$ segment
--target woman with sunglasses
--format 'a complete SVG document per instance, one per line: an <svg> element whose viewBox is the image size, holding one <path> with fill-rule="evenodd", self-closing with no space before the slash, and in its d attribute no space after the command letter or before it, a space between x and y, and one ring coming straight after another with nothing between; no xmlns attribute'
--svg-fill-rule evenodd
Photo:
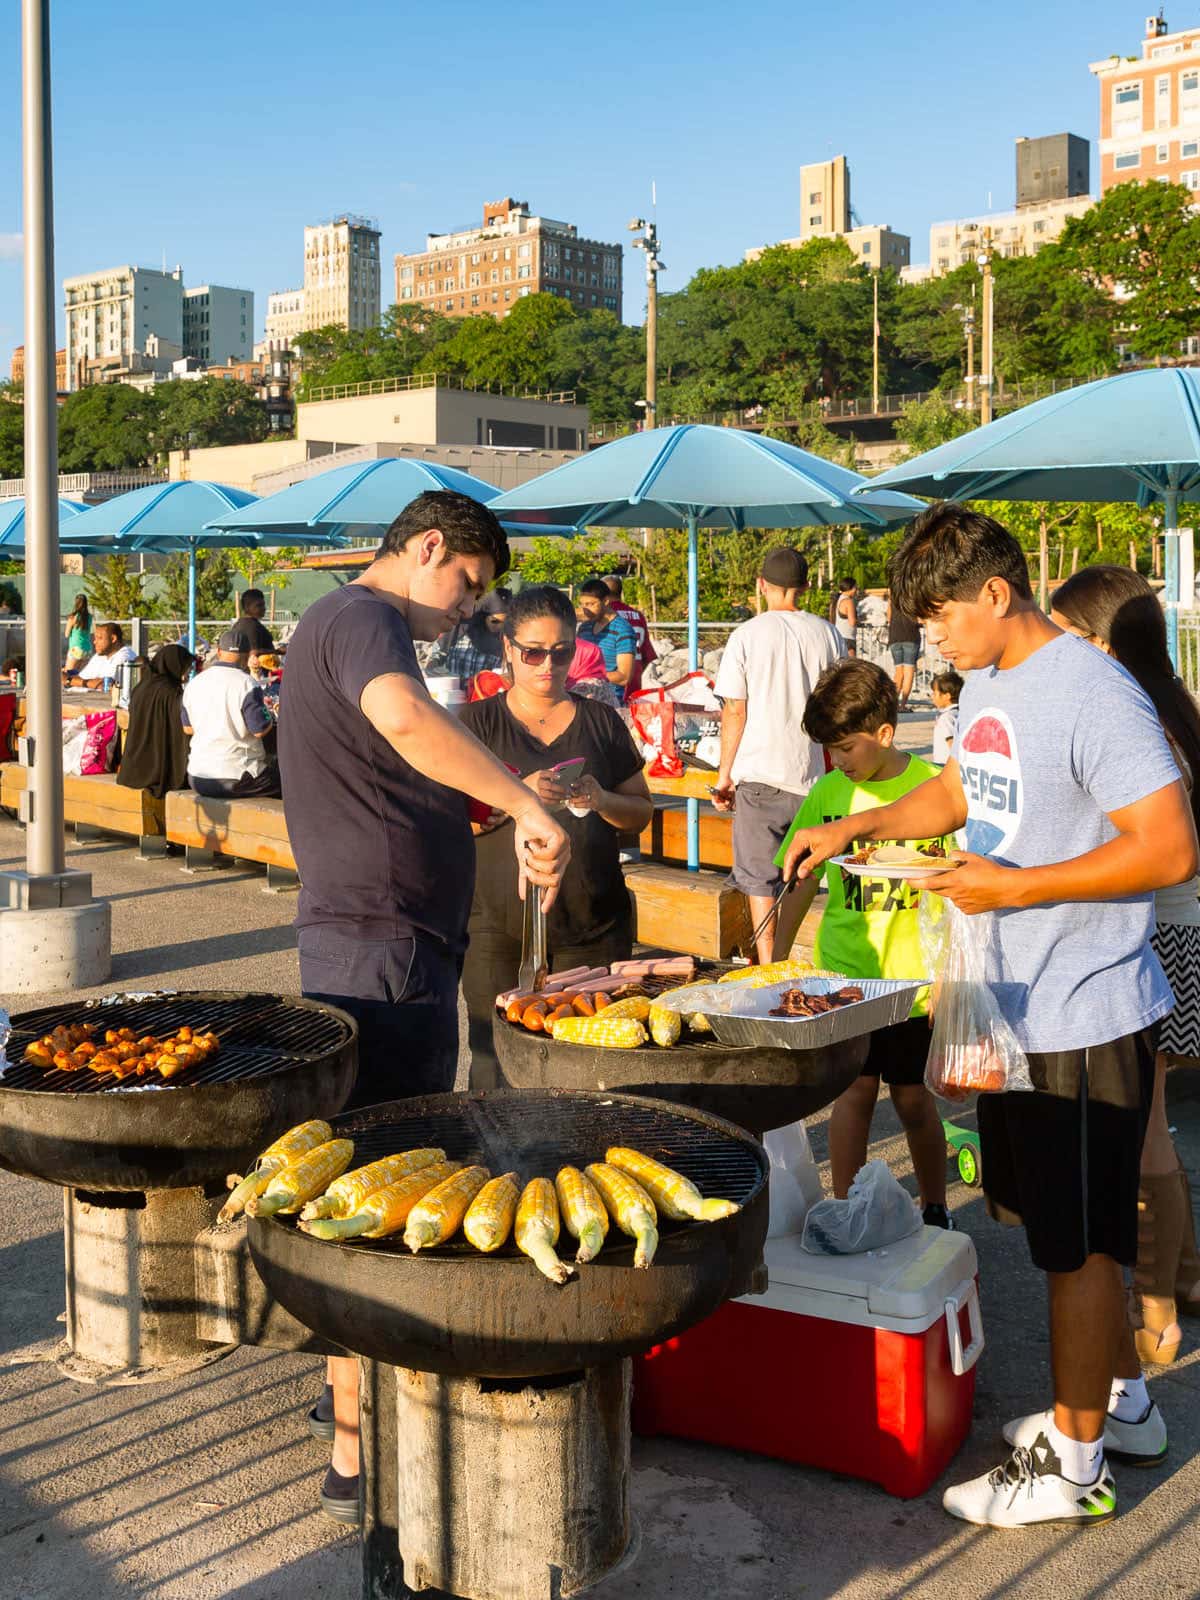
<svg viewBox="0 0 1200 1600"><path fill-rule="evenodd" d="M619 833L641 831L651 819L652 805L640 755L615 708L568 692L567 677L576 653L576 622L573 604L556 587L539 586L522 590L510 603L503 644L511 685L507 693L467 706L461 716L468 729L552 808L571 839L572 855L557 901L548 918L547 937L552 970L603 964L630 956L633 936L632 908L619 863ZM516 984L521 955L522 914L509 818L496 814L476 826L477 871L463 984L470 1019L471 1087L484 1089L497 1083L492 1031L495 995ZM565 762L583 761L567 775L554 771Z"/></svg>

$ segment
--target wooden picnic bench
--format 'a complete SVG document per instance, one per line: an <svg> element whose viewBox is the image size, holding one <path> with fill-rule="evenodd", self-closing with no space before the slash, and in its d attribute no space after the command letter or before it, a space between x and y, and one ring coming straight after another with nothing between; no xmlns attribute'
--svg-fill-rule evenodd
<svg viewBox="0 0 1200 1600"><path fill-rule="evenodd" d="M164 802L143 791L118 785L115 773L84 776L64 775L64 820L74 826L76 839L83 840L106 834L136 837L143 855L162 854L166 843ZM21 821L28 820L27 769L16 761L0 765L0 805L16 812Z"/></svg>
<svg viewBox="0 0 1200 1600"><path fill-rule="evenodd" d="M268 889L275 891L297 887L298 879L295 860L287 833L282 799L265 798L227 799L208 798L189 790L169 792L166 798L166 836L169 842L184 847L186 871L209 870L219 867L222 859L234 858L266 865Z"/></svg>

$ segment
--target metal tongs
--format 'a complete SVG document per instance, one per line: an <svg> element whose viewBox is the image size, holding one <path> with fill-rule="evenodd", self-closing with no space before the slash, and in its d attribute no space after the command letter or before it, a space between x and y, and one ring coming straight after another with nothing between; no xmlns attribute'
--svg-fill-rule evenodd
<svg viewBox="0 0 1200 1600"><path fill-rule="evenodd" d="M528 881L523 906L522 954L518 977L518 985L522 994L538 993L544 986L548 973L546 916L542 906L542 887Z"/></svg>

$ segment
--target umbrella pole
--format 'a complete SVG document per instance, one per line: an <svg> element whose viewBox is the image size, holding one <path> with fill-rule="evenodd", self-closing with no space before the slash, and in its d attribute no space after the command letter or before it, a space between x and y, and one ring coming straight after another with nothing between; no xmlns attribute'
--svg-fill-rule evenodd
<svg viewBox="0 0 1200 1600"><path fill-rule="evenodd" d="M695 671L699 665L698 633L698 541L697 522L694 514L688 514L688 557L687 572L688 594L688 671ZM699 871L699 800L690 797L687 801L687 867L689 872Z"/></svg>
<svg viewBox="0 0 1200 1600"><path fill-rule="evenodd" d="M195 542L189 546L188 559L188 649L194 655L196 647L196 622L197 552Z"/></svg>
<svg viewBox="0 0 1200 1600"><path fill-rule="evenodd" d="M1164 515L1165 603L1168 649L1172 663L1178 670L1179 660L1179 633L1178 614L1180 599L1180 572L1178 518L1178 490L1168 489L1163 492Z"/></svg>

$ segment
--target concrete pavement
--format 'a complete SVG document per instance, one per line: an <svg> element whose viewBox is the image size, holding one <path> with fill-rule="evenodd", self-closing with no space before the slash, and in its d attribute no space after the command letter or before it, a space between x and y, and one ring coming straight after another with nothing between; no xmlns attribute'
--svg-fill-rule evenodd
<svg viewBox="0 0 1200 1600"><path fill-rule="evenodd" d="M93 1390L62 1378L47 1358L62 1330L61 1195L53 1188L0 1174L0 1600L358 1600L357 1545L314 1509L317 1482L329 1457L301 1426L320 1377L316 1359L245 1350L166 1385ZM939 1487L916 1501L896 1501L871 1485L711 1448L663 1440L635 1441L634 1504L641 1532L637 1557L593 1591L597 1600L896 1600L995 1600L1011 1594L1059 1600L1200 1596L1200 1356L1192 1323L1181 1362L1151 1380L1172 1432L1170 1464L1155 1471L1116 1469L1122 1515L1097 1529L982 1534L944 1516ZM140 864L125 843L106 841L70 849L71 864L88 866L114 914L114 987L180 986L297 991L291 897L265 894L261 875L241 868L189 878L174 860ZM1047 1403L1048 1377L1043 1291L1019 1236L987 1221L979 1195L955 1182L949 1192L957 1223L971 1231L979 1252L987 1347L980 1362L975 1426L950 1475L975 1474L1000 1460L999 1428L1005 1418ZM1179 1071L1169 1081L1172 1122L1194 1182L1200 1162L1200 1073ZM887 1100L879 1108L874 1148L911 1187L911 1167ZM838 1382L837 1349L817 1369L792 1375L803 1385ZM0 819L0 860L22 854L17 827ZM810 1123L814 1147L823 1161L825 1118ZM772 1380L745 1368L746 1386Z"/></svg>

